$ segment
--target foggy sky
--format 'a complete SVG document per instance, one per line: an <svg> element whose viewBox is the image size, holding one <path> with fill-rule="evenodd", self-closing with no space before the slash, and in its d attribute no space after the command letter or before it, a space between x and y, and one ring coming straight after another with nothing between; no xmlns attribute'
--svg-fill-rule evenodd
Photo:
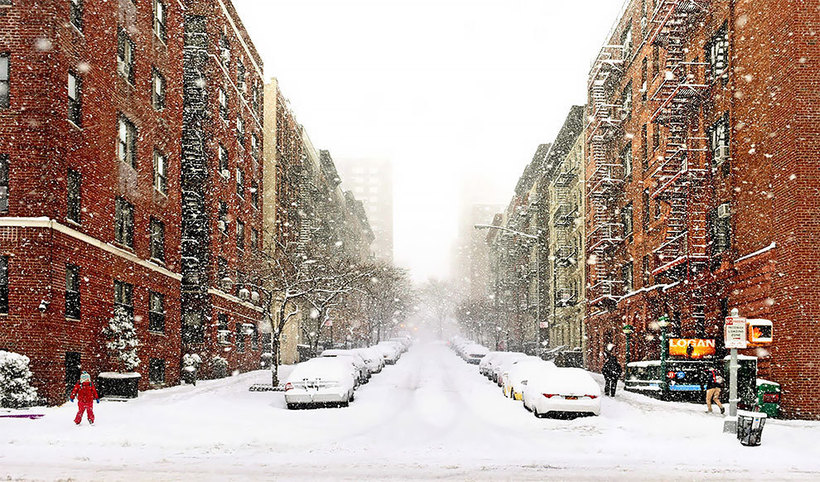
<svg viewBox="0 0 820 482"><path fill-rule="evenodd" d="M586 103L586 77L591 63L621 7L622 0L326 0L232 0L265 63L265 77L277 77L300 122L305 125L316 148L329 149L338 165L346 158L386 158L394 162L394 242L396 263L410 268L416 280L447 276L460 204L471 202L507 204L517 179L539 144L553 140L571 105Z"/></svg>

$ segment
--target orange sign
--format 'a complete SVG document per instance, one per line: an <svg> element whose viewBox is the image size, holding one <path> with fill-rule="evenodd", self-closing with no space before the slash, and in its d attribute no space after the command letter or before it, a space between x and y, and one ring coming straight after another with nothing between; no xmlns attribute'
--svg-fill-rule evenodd
<svg viewBox="0 0 820 482"><path fill-rule="evenodd" d="M672 338L669 341L669 356L684 356L688 358L698 359L710 355L714 355L716 344L714 339L694 339Z"/></svg>

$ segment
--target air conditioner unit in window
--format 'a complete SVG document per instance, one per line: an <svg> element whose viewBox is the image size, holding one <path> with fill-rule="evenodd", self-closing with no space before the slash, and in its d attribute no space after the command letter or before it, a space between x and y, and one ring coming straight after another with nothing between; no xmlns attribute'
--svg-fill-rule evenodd
<svg viewBox="0 0 820 482"><path fill-rule="evenodd" d="M718 210L717 213L719 218L728 218L731 214L731 212L730 203L725 203L718 206Z"/></svg>
<svg viewBox="0 0 820 482"><path fill-rule="evenodd" d="M720 165L729 159L730 154L729 150L729 146L722 145L713 150L714 165Z"/></svg>

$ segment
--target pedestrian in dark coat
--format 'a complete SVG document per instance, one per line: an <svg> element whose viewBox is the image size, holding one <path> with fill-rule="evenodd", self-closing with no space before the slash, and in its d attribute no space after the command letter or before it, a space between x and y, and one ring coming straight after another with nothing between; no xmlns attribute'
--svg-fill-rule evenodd
<svg viewBox="0 0 820 482"><path fill-rule="evenodd" d="M712 413L712 402L716 403L720 410L721 414L725 414L725 409L720 400L721 390L724 384L724 380L720 373L714 368L709 367L703 370L703 384L705 387L707 409L707 413Z"/></svg>
<svg viewBox="0 0 820 482"><path fill-rule="evenodd" d="M86 371L81 374L80 380L73 389L70 396L70 401L73 402L76 396L78 400L78 412L74 420L76 425L80 425L83 415L87 410L87 416L89 423L93 425L95 419L93 411L93 404L95 400L99 404L99 397L95 387L92 383L90 376Z"/></svg>
<svg viewBox="0 0 820 482"><path fill-rule="evenodd" d="M605 388L604 392L606 396L614 397L616 392L617 382L621 375L622 368L617 359L612 353L606 353L607 358L602 368L602 373L605 379Z"/></svg>

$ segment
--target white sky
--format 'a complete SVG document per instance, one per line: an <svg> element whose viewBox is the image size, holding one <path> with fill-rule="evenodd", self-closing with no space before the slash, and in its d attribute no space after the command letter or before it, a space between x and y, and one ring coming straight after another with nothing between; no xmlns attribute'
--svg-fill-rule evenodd
<svg viewBox="0 0 820 482"><path fill-rule="evenodd" d="M232 0L265 62L265 76L278 76L283 91L317 148L328 149L339 164L346 158L387 158L394 163L394 242L396 263L411 268L415 280L448 275L451 247L457 232L459 205L465 201L507 204L521 172L539 144L553 140L571 105L585 103L586 76L593 59L622 4L619 0Z"/></svg>

